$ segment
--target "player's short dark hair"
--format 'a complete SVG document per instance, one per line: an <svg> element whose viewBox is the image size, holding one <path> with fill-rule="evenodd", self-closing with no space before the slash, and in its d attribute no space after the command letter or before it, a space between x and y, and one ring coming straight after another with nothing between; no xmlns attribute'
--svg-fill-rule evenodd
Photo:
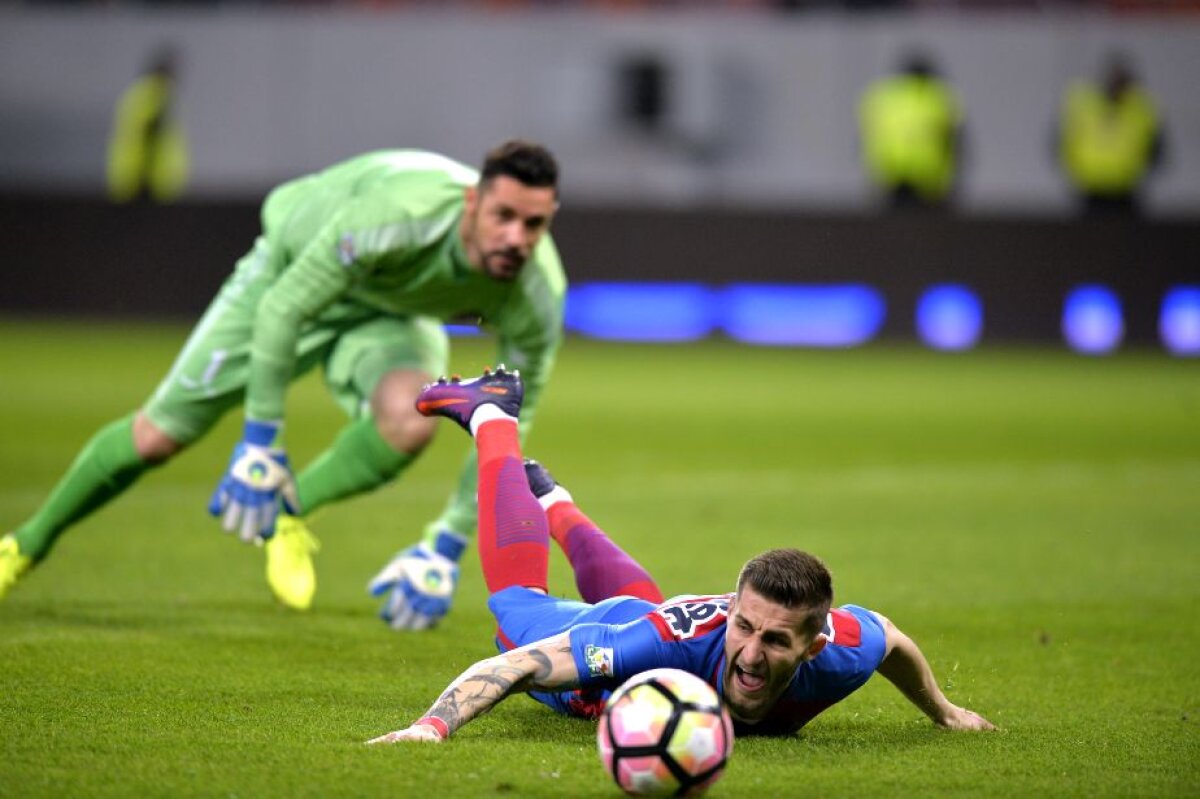
<svg viewBox="0 0 1200 799"><path fill-rule="evenodd" d="M513 178L526 186L539 188L546 187L557 189L559 167L552 153L542 145L522 139L513 139L504 142L492 149L486 154L480 177L480 186L486 185L496 177L503 175Z"/></svg>
<svg viewBox="0 0 1200 799"><path fill-rule="evenodd" d="M753 558L744 565L738 577L737 589L739 593L747 586L766 599L791 609L801 608L808 611L804 623L805 632L815 637L823 629L833 598L832 577L824 563L815 556L796 549L785 548L770 550Z"/></svg>

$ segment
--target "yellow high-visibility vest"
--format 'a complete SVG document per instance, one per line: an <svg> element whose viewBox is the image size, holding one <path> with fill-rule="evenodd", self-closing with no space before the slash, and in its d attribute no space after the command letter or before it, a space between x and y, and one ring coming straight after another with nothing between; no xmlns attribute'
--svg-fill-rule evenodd
<svg viewBox="0 0 1200 799"><path fill-rule="evenodd" d="M117 105L108 150L107 178L110 198L118 202L126 202L135 198L143 189L155 200L168 201L178 196L186 183L188 172L188 157L186 141L181 127L167 112L170 101L171 85L161 75L149 75L138 79L124 92Z"/></svg>
<svg viewBox="0 0 1200 799"><path fill-rule="evenodd" d="M962 116L958 101L948 86L936 78L903 75L883 79L872 85L863 96L859 109L860 123L866 168L876 183L888 188L909 185L920 195L929 199L943 198L953 185L956 170L955 133Z"/></svg>
<svg viewBox="0 0 1200 799"><path fill-rule="evenodd" d="M1078 188L1091 194L1102 195L1118 195L1130 192L1139 184L1149 168L1158 132L1158 117L1152 101L1145 92L1137 88L1127 89L1117 101L1111 101L1098 87L1075 83L1068 92L1063 106L1061 152L1065 171Z"/></svg>

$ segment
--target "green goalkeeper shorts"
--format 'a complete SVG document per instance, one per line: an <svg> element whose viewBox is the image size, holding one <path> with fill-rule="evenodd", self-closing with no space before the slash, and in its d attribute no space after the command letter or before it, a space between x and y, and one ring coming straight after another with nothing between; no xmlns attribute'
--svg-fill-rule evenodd
<svg viewBox="0 0 1200 799"><path fill-rule="evenodd" d="M192 331L176 360L143 409L150 421L178 443L188 444L200 438L231 408L242 403L249 375L251 342L256 308L266 287L246 278L269 271L244 268L270 256L265 240L260 238L252 251L245 256ZM321 364L326 384L341 408L352 418L370 415L370 397L383 374L396 369L418 369L433 377L446 372L449 355L448 339L441 321L428 317L399 317L363 311L334 321L315 321L305 325L298 340L293 380Z"/></svg>

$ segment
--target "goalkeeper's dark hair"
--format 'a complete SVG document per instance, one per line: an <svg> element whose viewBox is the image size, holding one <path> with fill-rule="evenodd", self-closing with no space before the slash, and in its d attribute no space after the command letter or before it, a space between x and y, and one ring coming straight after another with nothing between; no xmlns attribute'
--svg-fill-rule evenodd
<svg viewBox="0 0 1200 799"><path fill-rule="evenodd" d="M744 564L738 578L737 589L739 595L744 587L749 587L764 598L790 609L802 609L807 611L804 621L804 631L814 638L823 628L833 600L832 577L824 563L815 556L796 549L786 548L766 551Z"/></svg>
<svg viewBox="0 0 1200 799"><path fill-rule="evenodd" d="M510 177L529 187L541 188L546 187L557 189L557 184L559 171L558 165L552 153L542 145L522 139L513 139L504 142L492 149L486 154L480 177L480 186L486 186L495 178L502 175Z"/></svg>

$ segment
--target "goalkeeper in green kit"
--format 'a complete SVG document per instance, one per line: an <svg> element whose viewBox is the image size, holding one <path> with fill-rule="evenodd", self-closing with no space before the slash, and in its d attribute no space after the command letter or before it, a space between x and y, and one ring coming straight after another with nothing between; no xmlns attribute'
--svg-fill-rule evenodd
<svg viewBox="0 0 1200 799"><path fill-rule="evenodd" d="M447 370L449 346L443 323L471 319L495 328L498 344L497 361L519 369L534 402L547 380L561 340L565 277L548 229L557 207L558 167L552 155L539 144L515 140L490 150L480 172L437 154L410 149L366 154L277 187L262 207L262 233L201 318L164 380L141 409L100 429L86 445L39 510L0 541L0 596L47 554L60 533L128 488L138 477L201 438L233 406L244 405L244 432L209 503L209 511L245 542L265 543L268 583L278 600L299 611L310 607L316 586L312 557L318 545L302 519L321 506L377 488L401 474L433 438L435 421L416 412L414 402L423 385ZM373 595L387 595L380 615L395 628L418 629L430 626L449 610L458 561L476 525L476 465L471 453L442 515L427 526L422 540L397 555L369 584ZM285 452L283 414L288 383L320 364L328 388L351 419L326 450L295 476ZM521 425L530 423L527 398ZM442 575L441 586L425 577Z"/></svg>

